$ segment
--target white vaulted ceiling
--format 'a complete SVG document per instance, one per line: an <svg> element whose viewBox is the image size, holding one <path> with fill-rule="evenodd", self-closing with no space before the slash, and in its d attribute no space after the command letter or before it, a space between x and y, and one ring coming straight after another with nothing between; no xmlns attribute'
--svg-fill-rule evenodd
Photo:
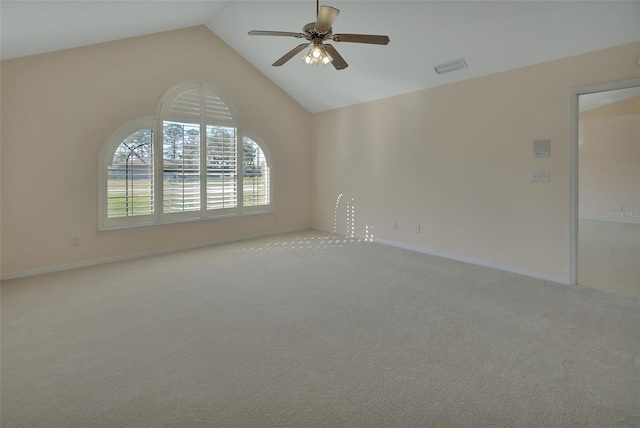
<svg viewBox="0 0 640 428"><path fill-rule="evenodd" d="M12 58L203 24L209 28L310 112L317 112L427 88L487 74L516 68L640 40L640 1L412 1L322 0L321 4L331 5L342 11L333 26L335 33L387 34L391 40L388 46L341 43L333 43L350 66L338 72L331 65L310 67L302 62L303 51L282 67L272 67L271 63L302 41L296 38L247 36L247 32L253 29L299 32L304 24L315 20L315 4L314 0L294 1L187 1L55 1L3 0L0 4L0 44L2 59ZM465 59L470 68L443 75L436 74L432 67L461 57Z"/></svg>

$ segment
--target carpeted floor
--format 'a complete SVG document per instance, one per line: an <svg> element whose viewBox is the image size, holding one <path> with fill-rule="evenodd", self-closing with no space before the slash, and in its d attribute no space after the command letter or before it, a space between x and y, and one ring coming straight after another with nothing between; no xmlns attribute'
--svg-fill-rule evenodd
<svg viewBox="0 0 640 428"><path fill-rule="evenodd" d="M533 427L640 427L640 308L639 299L583 287L562 285L382 245L307 231L4 282L2 286L1 427L375 426L492 427L496 426Z"/></svg>

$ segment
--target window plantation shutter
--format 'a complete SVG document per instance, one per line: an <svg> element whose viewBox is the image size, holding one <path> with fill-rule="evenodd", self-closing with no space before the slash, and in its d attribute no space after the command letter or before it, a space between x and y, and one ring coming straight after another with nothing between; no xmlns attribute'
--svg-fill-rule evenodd
<svg viewBox="0 0 640 428"><path fill-rule="evenodd" d="M233 115L227 104L210 89L205 87L204 92L205 101L204 105L207 140L206 146L207 168L207 210L234 208L238 207L237 194L237 131L235 127Z"/></svg>
<svg viewBox="0 0 640 428"><path fill-rule="evenodd" d="M175 97L169 105L166 115L173 119L193 123L199 123L201 116L201 89L192 89L184 92Z"/></svg>
<svg viewBox="0 0 640 428"><path fill-rule="evenodd" d="M236 125L234 122L234 115L226 102L211 89L205 85L198 83L193 83L188 85L188 89L183 89L177 94L173 96L173 98L167 106L163 106L163 112L162 116L170 119L192 123L199 123L203 121L209 124L231 127Z"/></svg>
<svg viewBox="0 0 640 428"><path fill-rule="evenodd" d="M218 125L229 126L235 126L233 116L227 104L217 95L209 90L205 90L205 119L208 124L212 122Z"/></svg>
<svg viewBox="0 0 640 428"><path fill-rule="evenodd" d="M163 121L163 213L187 212L200 210L200 125L171 121Z"/></svg>
<svg viewBox="0 0 640 428"><path fill-rule="evenodd" d="M236 147L237 143L236 128L213 126L207 126L207 209L216 209L233 208L237 207L237 152Z"/></svg>
<svg viewBox="0 0 640 428"><path fill-rule="evenodd" d="M193 212L206 217L206 210L234 209L238 207L237 196L237 130L233 112L227 103L207 84L199 82L191 82L174 87L167 95L161 109L163 132L163 213L167 214Z"/></svg>
<svg viewBox="0 0 640 428"><path fill-rule="evenodd" d="M168 97L168 104L163 104L162 112L163 148L163 213L198 212L200 207L200 126L202 107L202 85L198 83L190 83L177 87Z"/></svg>

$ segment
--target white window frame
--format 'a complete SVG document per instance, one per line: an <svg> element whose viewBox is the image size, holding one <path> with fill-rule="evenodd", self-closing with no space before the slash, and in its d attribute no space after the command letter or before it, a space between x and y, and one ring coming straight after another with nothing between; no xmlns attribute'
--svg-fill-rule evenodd
<svg viewBox="0 0 640 428"><path fill-rule="evenodd" d="M258 136L241 128L236 110L231 103L218 88L206 82L194 81L185 81L172 86L162 95L155 117L146 117L132 120L119 127L109 136L100 153L99 170L99 232L104 232L143 227L198 221L202 221L241 216L273 213L274 209L273 179L274 171L272 158L268 149ZM207 209L206 188L206 157L201 150L206 151L206 125L230 127L228 122L219 122L200 118L201 153L200 160L201 181L200 210L187 212L163 213L164 183L163 134L163 121L182 121L186 123L194 123L193 118L181 117L175 114L166 115L167 107L177 95L194 88L208 89L224 102L231 113L236 134L236 208ZM111 164L116 150L123 140L133 133L142 129L153 129L154 175L153 193L154 197L154 214L148 215L108 218L107 209L107 186L108 168ZM269 205L243 207L244 190L243 146L244 137L250 138L261 148L269 168Z"/></svg>

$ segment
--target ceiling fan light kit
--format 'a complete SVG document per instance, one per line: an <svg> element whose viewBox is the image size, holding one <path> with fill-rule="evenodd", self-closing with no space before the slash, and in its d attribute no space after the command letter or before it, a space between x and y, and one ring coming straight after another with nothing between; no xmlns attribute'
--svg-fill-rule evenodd
<svg viewBox="0 0 640 428"><path fill-rule="evenodd" d="M304 62L309 65L325 65L333 61L333 59L326 51L325 46L321 44L315 44L314 46L307 54L303 59Z"/></svg>
<svg viewBox="0 0 640 428"><path fill-rule="evenodd" d="M261 30L251 30L248 35L279 36L301 38L309 41L294 48L271 65L276 66L281 66L303 50L313 44L311 50L302 58L307 65L325 65L330 63L338 70L348 67L347 63L332 45L323 43L327 40L337 42L346 42L385 45L389 44L389 37L380 35L348 34L333 34L332 25L340 11L330 6L319 6L319 0L316 0L317 21L304 25L302 33Z"/></svg>

